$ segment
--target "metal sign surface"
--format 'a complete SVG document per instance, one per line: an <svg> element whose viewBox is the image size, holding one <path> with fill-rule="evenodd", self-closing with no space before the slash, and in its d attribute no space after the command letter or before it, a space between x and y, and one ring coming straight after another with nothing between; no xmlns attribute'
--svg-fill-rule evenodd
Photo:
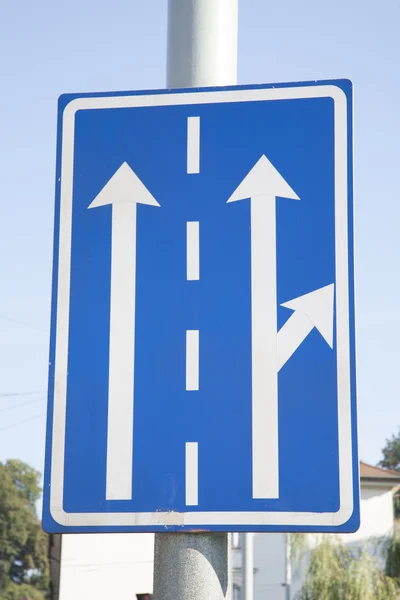
<svg viewBox="0 0 400 600"><path fill-rule="evenodd" d="M359 522L355 387L352 208L352 98L350 81L211 89L65 96L60 98L57 174L56 224L47 447L43 523L47 531L159 531L164 530L355 531Z"/></svg>

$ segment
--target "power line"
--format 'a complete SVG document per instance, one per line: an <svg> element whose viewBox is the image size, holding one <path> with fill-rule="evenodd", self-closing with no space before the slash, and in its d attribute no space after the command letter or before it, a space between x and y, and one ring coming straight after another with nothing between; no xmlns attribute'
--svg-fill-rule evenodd
<svg viewBox="0 0 400 600"><path fill-rule="evenodd" d="M0 413L28 405L44 399L47 397L45 396L40 396L40 397L21 403L13 405L0 409Z"/></svg>
<svg viewBox="0 0 400 600"><path fill-rule="evenodd" d="M0 393L0 398L11 397L21 396L36 395L45 395L47 391L42 390L41 391L37 391L33 392L34 391L26 392L13 392L7 393L9 392L4 393Z"/></svg>
<svg viewBox="0 0 400 600"><path fill-rule="evenodd" d="M2 431L18 426L23 424L40 418L44 416L47 413L43 412L37 415L14 423L7 426L3 427L0 428L0 431Z"/></svg>
<svg viewBox="0 0 400 600"><path fill-rule="evenodd" d="M0 315L0 319L4 321L12 323L31 328L43 332L48 333L48 329L46 329L37 325L9 317L5 315Z"/></svg>

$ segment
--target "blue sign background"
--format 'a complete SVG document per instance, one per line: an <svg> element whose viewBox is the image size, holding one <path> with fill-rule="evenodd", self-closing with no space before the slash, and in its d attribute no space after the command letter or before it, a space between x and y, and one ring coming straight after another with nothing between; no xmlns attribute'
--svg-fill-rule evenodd
<svg viewBox="0 0 400 600"><path fill-rule="evenodd" d="M279 373L279 431L280 499L251 499L251 310L250 201L226 204L229 197L263 153L300 197L300 202L277 198L277 287L278 305L335 281L334 130L334 103L332 98L304 99L77 111L75 125L69 349L65 452L64 510L68 512L251 511L333 512L339 509L338 423L336 355L315 328ZM133 485L133 500L105 500L111 245L111 205L98 210L87 210L90 203L125 160L134 170L162 207L155 209L139 204L137 222L137 273ZM200 330L200 391L188 392L185 388L185 335L188 328ZM185 442L195 440L199 445L199 506L185 506ZM200 222L200 281L186 281L186 222ZM186 174L187 117L201 116L200 174ZM354 491L358 494L355 418L354 340L352 336ZM50 516L48 488L46 484L43 523L47 530L64 531ZM50 390L46 482L50 482L52 394ZM287 308L278 307L278 329L293 314ZM54 293L51 366L54 362L56 297ZM357 528L358 509L356 500L354 515L341 529ZM349 82L334 82L346 92L351 111L351 87ZM60 118L67 103L79 96L63 96L60 101ZM352 208L350 204L350 262L352 266ZM134 528L104 527L97 530L130 530ZM60 177L60 146L56 178ZM248 529L237 526L220 529Z"/></svg>

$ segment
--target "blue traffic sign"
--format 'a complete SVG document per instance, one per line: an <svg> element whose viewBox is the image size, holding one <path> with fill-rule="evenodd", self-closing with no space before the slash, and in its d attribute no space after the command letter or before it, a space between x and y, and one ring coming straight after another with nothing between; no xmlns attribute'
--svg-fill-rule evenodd
<svg viewBox="0 0 400 600"><path fill-rule="evenodd" d="M352 182L352 83L341 81L188 90L68 95L60 98L56 190L56 215L49 392L43 524L48 532L205 530L226 531L355 531L359 524L359 500L355 386Z"/></svg>

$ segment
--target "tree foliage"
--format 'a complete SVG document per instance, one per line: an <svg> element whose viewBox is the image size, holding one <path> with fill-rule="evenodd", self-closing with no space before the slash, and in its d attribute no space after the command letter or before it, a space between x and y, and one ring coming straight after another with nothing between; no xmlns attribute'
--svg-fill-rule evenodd
<svg viewBox="0 0 400 600"><path fill-rule="evenodd" d="M378 464L379 467L395 470L400 472L400 428L397 435L392 435L391 439L386 439L385 445L382 451L383 458ZM396 519L400 519L400 498L397 494L394 498L394 511Z"/></svg>
<svg viewBox="0 0 400 600"><path fill-rule="evenodd" d="M400 530L398 526L396 526L393 535L389 536L384 545L384 549L386 558L386 566L385 571L388 576L395 578L400 582Z"/></svg>
<svg viewBox="0 0 400 600"><path fill-rule="evenodd" d="M387 576L379 569L371 555L367 552L363 551L356 557L337 537L325 537L312 551L300 596L301 600L400 600L400 588L396 580Z"/></svg>
<svg viewBox="0 0 400 600"><path fill-rule="evenodd" d="M378 464L381 467L395 470L400 471L400 428L396 435L392 435L391 439L386 439L385 445L382 450L383 458Z"/></svg>
<svg viewBox="0 0 400 600"><path fill-rule="evenodd" d="M400 600L400 588L398 576L399 570L398 555L390 554L390 547L398 554L398 546L393 545L393 539L388 540L388 544L383 547L386 560L386 573L379 567L374 557L364 549L355 554L336 535L324 535L320 537L316 546L311 550L306 543L309 536L302 534L292 534L290 544L293 549L292 557L299 568L300 563L306 566L302 588L295 600Z"/></svg>
<svg viewBox="0 0 400 600"><path fill-rule="evenodd" d="M44 600L45 596L45 592L40 590L36 588L30 584L16 584L11 582L7 587L2 598L6 600Z"/></svg>
<svg viewBox="0 0 400 600"><path fill-rule="evenodd" d="M4 600L24 600L28 598L32 600L41 600L45 597L44 593L48 587L48 578L47 535L42 531L41 526L36 514L35 504L40 496L41 490L39 486L40 474L29 466L17 460L9 460L4 464L0 462L0 597Z"/></svg>

